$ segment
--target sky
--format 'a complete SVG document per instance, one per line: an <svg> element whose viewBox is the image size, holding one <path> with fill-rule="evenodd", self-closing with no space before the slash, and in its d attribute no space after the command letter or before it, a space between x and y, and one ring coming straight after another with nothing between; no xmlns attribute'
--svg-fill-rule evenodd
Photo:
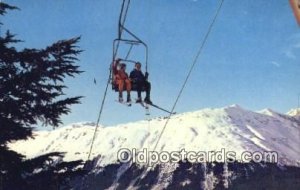
<svg viewBox="0 0 300 190"><path fill-rule="evenodd" d="M177 113L193 111L205 108L217 108L237 104L246 109L255 110L270 108L278 112L284 113L293 108L297 107L298 96L300 92L300 31L290 7L288 0L267 1L255 0L225 0L223 6L210 35L175 109ZM79 56L78 66L85 72L75 78L69 78L65 81L68 88L66 92L67 96L84 96L82 103L71 107L72 112L68 115L62 117L63 125L83 121L96 122L107 81L109 73L109 67L112 60L112 47L113 41L117 36L117 26L121 4L121 0L54 0L50 1L42 0L3 0L1 1L19 7L21 11L11 11L0 20L4 23L1 29L1 33L8 29L23 41L17 48L43 48L59 40L81 36L81 40L78 45L85 51ZM130 6L125 26L147 44L149 49L149 56L148 65L149 79L152 85L151 98L154 103L167 109L171 109L215 13L220 1L215 0L132 0ZM154 108L150 108L150 116L146 116L144 108L136 104L128 107L116 102L118 94L109 88L100 123L106 126L169 115ZM137 47L131 51L130 59L139 61L143 64L141 47ZM128 73L134 66L129 64L127 68ZM121 51L126 51L128 47L123 46ZM132 93L133 100L137 93ZM94 77L98 83L94 84Z"/></svg>

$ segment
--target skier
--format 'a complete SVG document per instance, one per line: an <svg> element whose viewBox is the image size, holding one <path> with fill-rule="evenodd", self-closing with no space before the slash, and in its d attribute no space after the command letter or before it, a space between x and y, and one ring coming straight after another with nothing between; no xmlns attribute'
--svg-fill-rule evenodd
<svg viewBox="0 0 300 190"><path fill-rule="evenodd" d="M151 84L147 81L148 79L148 72L145 73L145 76L141 70L141 64L140 62L136 62L135 64L135 68L131 71L130 76L130 78L133 84L137 86L137 90L138 98L136 102L139 103L141 103L142 102L141 93L144 87L146 94L146 98L145 96L144 102L148 104L152 104L152 100L151 102L150 97Z"/></svg>
<svg viewBox="0 0 300 190"><path fill-rule="evenodd" d="M126 88L127 94L127 103L130 103L131 101L130 93L131 89L131 82L126 71L126 64L122 63L120 63L121 59L117 59L114 63L113 66L114 80L116 83L118 87L119 93L119 102L123 102L123 92L122 94L124 87L124 83ZM118 68L119 66L119 70Z"/></svg>

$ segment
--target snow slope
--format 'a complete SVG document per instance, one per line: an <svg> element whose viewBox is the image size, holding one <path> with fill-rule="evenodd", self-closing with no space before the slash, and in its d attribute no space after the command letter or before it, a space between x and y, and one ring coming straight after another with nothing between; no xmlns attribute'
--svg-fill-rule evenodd
<svg viewBox="0 0 300 190"><path fill-rule="evenodd" d="M298 109L293 109L288 112L287 111L287 115L291 116L299 120L300 120L300 108L296 108Z"/></svg>
<svg viewBox="0 0 300 190"><path fill-rule="evenodd" d="M219 151L224 148L228 151L235 151L238 157L243 151L278 151L281 164L297 165L300 161L300 120L288 115L280 114L268 109L259 112L255 112L244 109L237 105L233 105L228 107L216 109L205 109L193 112L179 114L172 116L168 125L158 145L156 150L161 151L177 151L183 149L190 151ZM91 157L94 158L101 155L97 165L104 166L117 161L117 153L120 148L126 148L130 149L135 148L139 150L146 148L152 150L165 123L166 118L156 118L149 121L144 120L142 121L106 127L99 127ZM24 154L28 158L55 151L66 152L65 160L67 161L80 159L87 160L95 125L88 123L79 123L70 125L51 131L38 131L34 133L35 138L24 141L18 141L11 144L10 148Z"/></svg>

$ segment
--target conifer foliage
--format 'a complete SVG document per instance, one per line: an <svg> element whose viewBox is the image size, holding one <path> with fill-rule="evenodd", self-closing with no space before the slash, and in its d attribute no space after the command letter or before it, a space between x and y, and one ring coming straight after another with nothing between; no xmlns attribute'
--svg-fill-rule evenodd
<svg viewBox="0 0 300 190"><path fill-rule="evenodd" d="M15 35L8 31L0 35L0 189L14 189L30 188L30 179L36 179L31 173L34 169L43 167L45 163L55 157L53 154L44 156L36 159L24 161L23 156L15 152L8 149L7 144L15 140L26 139L32 137L33 126L40 122L45 125L58 126L61 122L61 115L70 113L70 105L80 103L80 96L74 97L65 97L64 90L65 89L64 80L67 77L73 77L82 72L76 64L78 55L82 52L77 45L80 39L80 37L59 41L43 49L26 48L22 50L17 50L16 45L22 41L17 39ZM65 170L71 170L81 162L74 162L68 164L64 163L48 166L51 170L43 170L37 174L42 177L45 171L52 173L60 169L54 166L64 166ZM19 8L0 2L0 17L4 16L8 10L14 10ZM57 159L62 157L61 153L55 153ZM47 179L51 181L51 176L48 175Z"/></svg>

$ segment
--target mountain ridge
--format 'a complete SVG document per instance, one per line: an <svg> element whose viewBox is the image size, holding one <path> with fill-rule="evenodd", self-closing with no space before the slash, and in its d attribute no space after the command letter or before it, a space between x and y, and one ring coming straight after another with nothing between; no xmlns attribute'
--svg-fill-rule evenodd
<svg viewBox="0 0 300 190"><path fill-rule="evenodd" d="M157 147L157 152L166 151L170 152L184 149L188 151L219 151L224 148L228 151L235 151L239 156L245 151L255 152L256 151L275 151L279 153L279 164L299 165L300 160L299 156L300 152L297 148L300 144L300 120L290 115L280 114L270 110L263 112L256 112L245 109L238 105L232 105L222 108L208 108L196 111L177 114L172 116L166 129ZM98 128L97 135L95 140L91 158L99 157L98 165L103 166L118 162L117 153L120 148L124 148L141 150L145 148L152 151L165 122L165 118L160 117L152 119L106 127L102 126ZM64 160L69 161L81 159L86 160L88 155L94 129L95 123L78 123L70 125L51 131L38 131L34 132L35 138L24 141L19 141L15 142L10 145L11 149L15 150L29 158L51 152L66 152Z"/></svg>

